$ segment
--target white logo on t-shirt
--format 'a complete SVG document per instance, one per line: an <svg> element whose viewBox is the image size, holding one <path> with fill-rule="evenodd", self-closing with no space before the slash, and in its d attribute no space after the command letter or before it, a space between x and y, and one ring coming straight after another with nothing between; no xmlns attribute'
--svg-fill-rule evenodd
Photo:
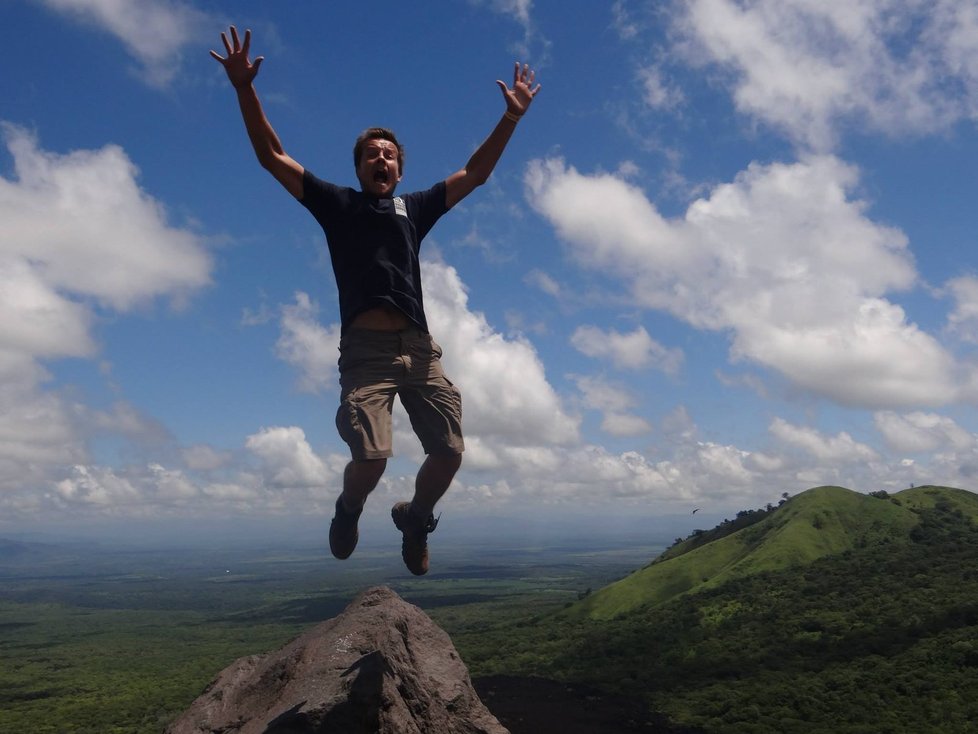
<svg viewBox="0 0 978 734"><path fill-rule="evenodd" d="M406 208L404 201L401 197L394 197L393 200L395 210L395 214L406 217L408 216Z"/></svg>

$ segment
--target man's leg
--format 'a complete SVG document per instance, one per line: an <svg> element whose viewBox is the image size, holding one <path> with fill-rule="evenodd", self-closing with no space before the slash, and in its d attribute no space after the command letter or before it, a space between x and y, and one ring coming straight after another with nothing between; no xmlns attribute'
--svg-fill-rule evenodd
<svg viewBox="0 0 978 734"><path fill-rule="evenodd" d="M386 467L386 459L351 461L344 471L343 489L336 502L335 513L330 525L329 538L330 548L334 557L342 560L348 558L355 550L358 540L358 521L367 497L377 485Z"/></svg>
<svg viewBox="0 0 978 734"><path fill-rule="evenodd" d="M412 502L412 508L414 513L425 519L432 514L436 504L446 492L461 464L462 458L461 454L439 455L430 454L420 468L416 478L415 493Z"/></svg>
<svg viewBox="0 0 978 734"><path fill-rule="evenodd" d="M349 512L357 512L362 509L367 497L376 487L385 470L387 461L383 459L354 461L349 462L345 469L341 499L345 509Z"/></svg>
<svg viewBox="0 0 978 734"><path fill-rule="evenodd" d="M392 408L397 389L397 380L403 370L398 365L400 338L396 333L353 329L341 337L339 363L341 397L336 416L336 425L340 436L349 446L353 458L344 469L343 488L336 502L336 513L330 528L330 546L334 556L345 560L354 550L358 540L358 520L368 495L375 489L386 468L387 460L392 454Z"/></svg>
<svg viewBox="0 0 978 734"><path fill-rule="evenodd" d="M406 345L410 358L410 374L399 392L400 399L408 414L414 431L421 441L427 456L416 477L414 496L411 502L398 502L392 509L392 518L396 527L402 532L402 556L406 566L415 576L428 572L429 560L427 537L438 526L432 510L446 492L461 464L461 454L464 449L461 426L461 397L459 391L445 375L440 360L442 350L427 333L413 339Z"/></svg>
<svg viewBox="0 0 978 734"><path fill-rule="evenodd" d="M461 454L430 454L417 474L414 497L411 502L400 502L394 505L391 512L395 526L402 532L402 557L408 569L415 575L424 575L429 569L429 555L427 543L427 535L435 530L438 521L433 516L434 506L447 490L461 464Z"/></svg>

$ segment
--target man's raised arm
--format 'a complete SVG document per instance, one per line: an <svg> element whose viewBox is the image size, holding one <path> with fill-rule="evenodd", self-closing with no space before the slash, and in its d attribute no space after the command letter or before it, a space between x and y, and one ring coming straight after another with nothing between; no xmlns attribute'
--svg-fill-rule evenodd
<svg viewBox="0 0 978 734"><path fill-rule="evenodd" d="M451 208L476 188L487 181L501 155L522 115L526 112L541 87L540 83L533 87L535 72L526 65L521 66L517 61L514 71L513 85L510 89L504 82L497 80L506 102L506 110L489 136L475 152L463 168L446 178L446 207Z"/></svg>
<svg viewBox="0 0 978 734"><path fill-rule="evenodd" d="M303 197L303 180L304 168L285 152L279 139L265 115L253 84L264 57L257 57L253 64L248 60L251 32L246 29L243 45L240 41L235 26L230 26L231 43L222 31L221 38L228 56L223 57L214 51L210 51L211 56L223 65L229 79L236 91L240 109L248 135L260 164L267 170L298 200Z"/></svg>

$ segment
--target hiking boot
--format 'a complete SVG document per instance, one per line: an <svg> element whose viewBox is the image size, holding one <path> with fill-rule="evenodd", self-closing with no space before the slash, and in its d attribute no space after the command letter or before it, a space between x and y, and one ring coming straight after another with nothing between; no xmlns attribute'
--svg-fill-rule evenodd
<svg viewBox="0 0 978 734"><path fill-rule="evenodd" d="M427 543L427 535L436 529L439 520L430 514L425 520L414 514L410 502L399 502L393 506L391 513L394 524L403 533L402 544L402 557L405 564L412 574L420 576L427 573L429 566L429 557Z"/></svg>
<svg viewBox="0 0 978 734"><path fill-rule="evenodd" d="M331 522L329 533L329 539L330 549L335 558L342 560L347 559L355 550L358 540L358 520L363 508L353 512L348 511L342 501L342 496L336 500L335 514Z"/></svg>

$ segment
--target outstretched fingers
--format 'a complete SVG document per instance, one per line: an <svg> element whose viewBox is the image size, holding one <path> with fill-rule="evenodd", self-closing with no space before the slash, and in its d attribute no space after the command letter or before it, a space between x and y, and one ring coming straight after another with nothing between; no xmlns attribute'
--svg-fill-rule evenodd
<svg viewBox="0 0 978 734"><path fill-rule="evenodd" d="M525 89L528 95L531 99L540 90L541 86L538 82L534 88L535 76L535 70L525 63L521 65L517 60L514 67L514 72L513 91Z"/></svg>
<svg viewBox="0 0 978 734"><path fill-rule="evenodd" d="M521 64L518 60L514 66L514 72L513 83L514 87L521 83L529 88L533 85L535 77L535 71L527 63Z"/></svg>
<svg viewBox="0 0 978 734"><path fill-rule="evenodd" d="M251 83L255 77L264 57L258 57L252 63L248 58L251 40L251 30L246 30L242 41L235 26L231 25L228 32L221 32L221 39L227 55L223 56L212 50L210 55L223 65L232 84L237 88L242 88Z"/></svg>
<svg viewBox="0 0 978 734"><path fill-rule="evenodd" d="M241 47L241 51L246 57L249 52L250 48L251 37L251 33L250 29L246 29L244 39L243 45Z"/></svg>
<svg viewBox="0 0 978 734"><path fill-rule="evenodd" d="M210 50L210 55L216 60L223 64L232 56L233 51L231 43L229 42L227 34L225 32L221 32L221 40L226 52L226 56L223 57L213 50ZM238 44L237 41L237 35L234 26L230 27L234 41L235 51Z"/></svg>

